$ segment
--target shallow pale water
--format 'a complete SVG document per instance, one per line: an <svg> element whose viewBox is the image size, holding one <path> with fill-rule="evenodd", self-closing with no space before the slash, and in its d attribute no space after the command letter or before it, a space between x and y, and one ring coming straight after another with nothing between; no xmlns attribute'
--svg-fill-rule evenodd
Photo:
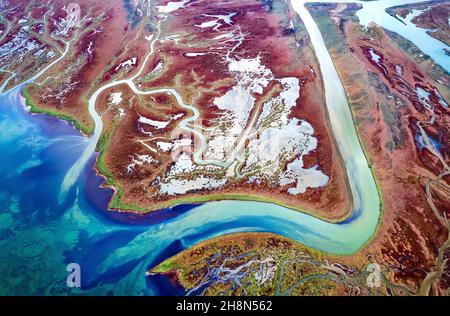
<svg viewBox="0 0 450 316"><path fill-rule="evenodd" d="M331 83L327 93L334 98L332 108L336 111L331 117L339 118L340 126L336 125L334 131L352 141L340 141L346 163L354 172L352 186L356 207L351 217L341 224L331 224L305 214L274 205L254 202L230 201L208 203L201 206L183 206L143 216L107 212L107 204L112 192L98 188L103 180L94 174L93 167L95 155L91 155L86 165L76 165L82 155L93 145L65 122L39 115L30 115L20 105L19 90L0 96L0 179L0 250L0 272L3 276L0 285L0 294L30 294L34 295L53 294L146 294L151 295L160 293L161 287L154 283L159 280L144 278L147 269L185 248L212 237L235 232L260 231L277 233L324 251L336 254L349 254L361 247L374 233L379 217L379 202L360 147L355 141L356 135L349 124L350 118L341 84L332 84L336 79L326 53L322 46L321 53L324 70ZM81 265L82 290L69 289L66 285L66 265L73 262ZM74 165L82 170L80 177L75 179L66 177ZM321 47L319 30L311 30L316 41L315 47ZM70 179L70 185L63 186L64 179ZM174 289L174 293L179 293L179 289Z"/></svg>
<svg viewBox="0 0 450 316"><path fill-rule="evenodd" d="M69 293L108 294L155 294L156 288L144 278L147 268L187 247L209 238L229 233L248 231L264 231L278 233L324 250L335 252L351 252L359 247L360 243L347 233L350 222L342 225L329 224L304 214L269 204L236 201L210 203L195 207L180 207L145 216L106 212L106 206L112 192L98 188L103 180L94 174L92 157L78 180L61 201L60 191L64 176L84 150L88 142L66 123L43 115L31 115L18 105L19 97L16 91L0 97L0 176L3 180L0 184L0 271L5 277L0 284L0 294L65 294ZM65 287L66 265L72 262L80 264L82 271L82 292Z"/></svg>

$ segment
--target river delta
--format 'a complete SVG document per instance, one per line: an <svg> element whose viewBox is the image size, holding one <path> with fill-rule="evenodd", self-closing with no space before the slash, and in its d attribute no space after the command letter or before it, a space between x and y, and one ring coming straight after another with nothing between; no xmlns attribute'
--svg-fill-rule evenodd
<svg viewBox="0 0 450 316"><path fill-rule="evenodd" d="M448 294L448 199L448 133L449 68L448 45L413 23L414 16L394 13L386 8L408 8L419 1L290 1L248 1L223 6L201 1L166 2L140 1L134 11L119 2L93 18L88 15L103 9L83 2L81 9L89 8L84 34L75 32L62 8L52 8L59 16L37 22L46 8L37 1L29 5L31 24L17 14L18 4L10 3L3 8L4 33L0 48L3 68L1 104L1 166L0 217L2 283L0 293L6 294L187 295L243 294L296 295L383 295ZM14 40L27 42L25 33L36 35L23 47L30 50L55 50L34 55L38 64L5 64L15 53L7 44ZM66 287L66 264L74 262L82 266L82 285L80 289ZM383 271L383 286L374 289L366 284L367 267L375 264ZM127 46L108 41L108 34L122 34ZM46 44L48 33L60 36L56 43ZM279 147L272 151L267 146L276 140ZM33 31L19 25L29 23ZM448 1L438 3L448 8Z"/></svg>

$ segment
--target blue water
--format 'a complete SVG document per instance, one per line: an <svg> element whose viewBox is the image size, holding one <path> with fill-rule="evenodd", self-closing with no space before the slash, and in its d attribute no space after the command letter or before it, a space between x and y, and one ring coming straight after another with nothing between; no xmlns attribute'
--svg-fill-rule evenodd
<svg viewBox="0 0 450 316"><path fill-rule="evenodd" d="M182 294L182 288L168 285L167 279L156 277L146 278L145 274L148 269L179 252L209 238L237 232L270 232L277 233L322 250L334 253L350 253L358 249L372 234L375 227L366 228L367 216L356 210L351 218L340 225L325 222L305 214L274 205L264 203L231 201L209 203L204 205L182 206L145 215L111 212L107 210L107 204L113 192L100 188L104 179L94 174L93 167L96 157L92 157L78 180L61 202L60 188L67 171L82 153L87 145L87 141L67 123L44 115L29 115L22 106L17 91L0 96L0 178L0 247L0 295L68 295L129 295ZM78 263L81 267L81 290L66 287L66 268L68 263Z"/></svg>
<svg viewBox="0 0 450 316"><path fill-rule="evenodd" d="M21 105L16 92L0 97L0 207L0 291L0 295L28 294L33 295L58 294L155 294L150 285L145 283L145 272L148 266L155 264L183 249L179 248L174 251L154 243L143 244L144 252L126 246L144 232L160 230L159 224L186 212L195 206L179 207L144 216L107 212L107 204L112 194L111 190L99 189L104 180L93 172L94 156L79 180L69 193L64 201L59 202L59 190L64 176L86 147L87 141L68 123L42 115L29 115ZM66 286L66 265L73 262L81 265L82 290L71 289ZM111 261L110 255L120 250L125 252L122 259Z"/></svg>
<svg viewBox="0 0 450 316"><path fill-rule="evenodd" d="M104 180L95 174L92 168L96 157L91 157L82 174L61 201L60 189L65 176L87 147L88 142L67 123L41 115L30 115L20 105L18 90L0 96L0 179L0 257L0 295L81 295L129 295L184 294L181 288L170 285L166 277L145 278L145 271L180 251L209 238L231 233L252 231L277 233L320 250L336 254L349 254L359 249L374 233L378 222L379 208L376 202L362 205L357 204L351 217L339 224L328 223L305 214L277 206L263 203L234 201L209 203L201 206L184 206L153 213L144 216L107 211L107 204L113 192L99 188ZM81 265L81 289L73 289L66 286L66 267L69 262ZM357 196L363 196L364 188L355 186L353 190ZM349 163L360 164L366 161L355 161Z"/></svg>
<svg viewBox="0 0 450 316"><path fill-rule="evenodd" d="M442 148L443 147L441 143L433 137L429 135L427 135L432 147L433 147L436 152L440 152ZM423 149L427 147L427 145L421 133L417 133L415 137L416 142L418 143L419 149Z"/></svg>
<svg viewBox="0 0 450 316"><path fill-rule="evenodd" d="M84 295L133 295L182 294L182 290L175 286L169 286L164 277L147 279L144 272L165 259L201 241L218 235L240 231L272 231L281 233L292 230L287 219L285 223L275 218L268 217L260 218L256 214L234 218L212 220L207 213L197 217L191 213L199 206L183 206L149 214L145 216L107 211L107 204L112 194L111 190L99 189L104 180L95 174L92 168L96 157L92 157L81 176L62 202L59 201L59 192L64 176L86 147L87 141L67 123L44 115L31 115L22 107L17 91L0 96L0 177L0 247L0 295ZM66 283L66 267L68 263L78 263L81 267L81 289L67 288ZM194 227L198 220L211 222L198 228ZM278 229L269 229L274 225Z"/></svg>

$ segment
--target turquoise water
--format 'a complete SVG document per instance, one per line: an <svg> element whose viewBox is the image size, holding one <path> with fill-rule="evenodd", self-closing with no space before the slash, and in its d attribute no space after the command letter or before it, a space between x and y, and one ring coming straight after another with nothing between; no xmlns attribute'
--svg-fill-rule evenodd
<svg viewBox="0 0 450 316"><path fill-rule="evenodd" d="M29 294L33 295L56 294L79 294L152 295L160 293L158 280L144 278L147 269L187 247L216 236L237 232L260 231L277 233L323 251L336 254L349 254L359 249L374 234L379 216L379 201L374 184L354 131L343 90L318 30L309 15L304 16L308 30L313 36L322 70L328 79L326 83L331 118L335 118L333 128L346 164L351 173L350 181L355 202L355 208L351 217L340 224L331 224L310 216L281 207L264 203L236 201L213 202L198 206L183 206L143 216L107 212L107 204L112 192L98 188L103 180L94 174L93 167L95 155L91 156L78 178L69 185L62 185L65 178L92 144L65 122L43 116L30 115L20 106L19 89L0 96L0 176L3 180L0 184L0 271L1 275L0 294ZM81 267L82 290L71 289L66 286L67 263L78 263Z"/></svg>
<svg viewBox="0 0 450 316"><path fill-rule="evenodd" d="M158 294L158 285L144 277L147 269L179 251L206 239L229 233L249 231L264 231L278 233L321 249L337 253L355 251L361 244L353 236L364 233L358 230L358 223L365 218L357 211L352 220L340 225L326 223L304 214L269 204L246 202L217 202L194 207L180 207L145 216L109 212L105 210L112 192L98 188L103 180L93 173L93 157L75 184L66 195L65 199L60 201L60 189L65 175L89 143L66 123L43 115L31 115L18 105L20 101L17 90L0 97L0 162L0 176L3 180L0 184L0 272L3 276L0 285L0 294L30 294L34 295L55 294L136 294ZM66 265L73 262L81 265L82 290L70 289L66 286ZM352 226L356 229L351 234L347 233Z"/></svg>
<svg viewBox="0 0 450 316"><path fill-rule="evenodd" d="M423 53L427 55L448 72L450 72L450 57L446 54L445 49L450 49L446 44L428 35L426 29L416 27L410 20L399 17L404 23L392 17L385 12L385 8L402 5L417 3L423 1L411 0L379 0L362 3L364 7L356 14L360 21L360 23L366 26L370 23L373 22L383 26L384 28L395 32L415 44Z"/></svg>
<svg viewBox="0 0 450 316"><path fill-rule="evenodd" d="M351 1L347 0L291 0L292 4L299 3L312 3L316 2L325 3L359 3L363 8L355 13L362 25L368 26L372 23L376 23L386 29L395 32L410 41L439 65L448 72L450 72L450 57L446 54L445 49L450 49L448 45L426 34L430 30L416 27L410 20L412 16L407 19L401 18L397 19L387 14L385 10L391 7L426 2L432 3L438 1L408 0L385 0L363 1L355 0ZM400 20L404 22L403 24Z"/></svg>

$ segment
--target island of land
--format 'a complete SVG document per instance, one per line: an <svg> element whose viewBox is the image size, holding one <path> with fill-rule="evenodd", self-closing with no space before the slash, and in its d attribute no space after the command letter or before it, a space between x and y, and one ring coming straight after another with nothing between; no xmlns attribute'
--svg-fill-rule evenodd
<svg viewBox="0 0 450 316"><path fill-rule="evenodd" d="M109 208L121 211L148 212L178 205L228 199L264 201L307 212L330 221L345 219L353 207L344 167L329 124L319 66L301 20L286 1L265 1L253 0L221 2L201 1L138 1L134 3L115 0L105 5L82 0L77 8L72 8L69 1L45 5L37 1L10 4L12 9L4 14L3 27L8 30L0 44L0 50L5 52L0 62L3 67L2 78L5 91L24 82L23 96L31 112L53 115L69 121L86 135L94 133L95 122L89 110L89 102L95 102L95 110L101 117L103 130L97 146L99 154L96 165L97 171L106 178L105 186L115 190ZM47 67L46 71L32 82L26 81ZM16 50L20 50L22 55L18 59Z"/></svg>
<svg viewBox="0 0 450 316"><path fill-rule="evenodd" d="M188 295L194 293L203 295L230 294L342 295L346 294L359 295L448 295L450 284L449 249L450 181L448 164L450 157L449 107L446 100L450 99L450 78L448 72L435 63L408 40L375 24L368 26L361 25L356 14L361 5L348 3L334 4L308 3L307 7L321 31L325 43L344 86L361 142L369 160L382 197L383 213L377 234L361 251L350 256L334 256L317 253L299 244L286 244L280 236L261 234L239 234L204 242L169 259L149 271L150 276L160 273L181 284ZM395 8L399 12L418 10L449 10L449 1L411 5ZM376 289L366 286L367 268L370 263L376 263L382 272L381 287ZM261 276L266 277L264 286L261 282Z"/></svg>

